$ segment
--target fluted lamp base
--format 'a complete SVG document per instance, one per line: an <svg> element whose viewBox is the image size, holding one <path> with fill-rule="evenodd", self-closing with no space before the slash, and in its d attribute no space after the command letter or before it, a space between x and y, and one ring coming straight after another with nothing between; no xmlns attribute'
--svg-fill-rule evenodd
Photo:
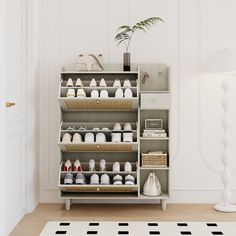
<svg viewBox="0 0 236 236"><path fill-rule="evenodd" d="M220 204L216 204L214 207L215 210L221 212L231 213L236 212L236 205L230 204L226 203L228 204L222 203L218 203Z"/></svg>

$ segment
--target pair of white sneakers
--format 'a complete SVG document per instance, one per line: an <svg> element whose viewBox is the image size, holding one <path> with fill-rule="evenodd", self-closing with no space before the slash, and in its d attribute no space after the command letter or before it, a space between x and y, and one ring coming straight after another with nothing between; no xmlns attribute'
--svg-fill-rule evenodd
<svg viewBox="0 0 236 236"><path fill-rule="evenodd" d="M74 87L74 83L72 79L73 78L69 78L66 84L66 87ZM82 82L80 78L77 78L76 83L75 81L75 86L78 87L83 87L83 86Z"/></svg>
<svg viewBox="0 0 236 236"><path fill-rule="evenodd" d="M74 133L73 135L73 139L72 136L70 133L65 133L62 138L62 142L68 143L71 142L75 143L79 143L83 142L82 140L82 136L78 133Z"/></svg>
<svg viewBox="0 0 236 236"><path fill-rule="evenodd" d="M76 184L82 185L86 184L86 180L85 176L81 173L77 173L79 174L76 174L75 183ZM67 173L64 178L64 184L72 184L74 183L74 179L73 174L69 173Z"/></svg>
<svg viewBox="0 0 236 236"><path fill-rule="evenodd" d="M104 89L100 91L100 95L98 90L92 90L91 93L91 98L100 98L98 97L103 98L108 98L109 96L108 91Z"/></svg>
<svg viewBox="0 0 236 236"><path fill-rule="evenodd" d="M123 89L119 88L118 88L115 93L115 98L125 98L123 97L128 98L132 98L133 96L132 90L130 88L126 88L124 92Z"/></svg>
<svg viewBox="0 0 236 236"><path fill-rule="evenodd" d="M124 124L123 130L126 131L132 131L132 127L130 123L128 122ZM122 129L121 124L117 122L117 123L114 124L113 129L115 131L121 131Z"/></svg>
<svg viewBox="0 0 236 236"><path fill-rule="evenodd" d="M96 171L96 163L94 159L90 159L89 164L89 171ZM100 171L106 171L106 161L103 159L101 159L100 162Z"/></svg>
<svg viewBox="0 0 236 236"><path fill-rule="evenodd" d="M132 172L132 164L129 162L125 162L124 167L124 172ZM113 165L113 172L120 172L120 168L121 170L120 165L120 164L117 160Z"/></svg>
<svg viewBox="0 0 236 236"><path fill-rule="evenodd" d="M113 82L113 87L117 87L118 88L122 87L121 85L121 81L119 79L115 79L114 84ZM131 87L131 82L127 79L125 79L123 85L123 87L129 88Z"/></svg>
<svg viewBox="0 0 236 236"><path fill-rule="evenodd" d="M120 175L115 175L113 178L113 185L122 185L123 183L123 177ZM130 175L126 175L128 176L125 176L125 185L135 185L135 180L134 176Z"/></svg>
<svg viewBox="0 0 236 236"><path fill-rule="evenodd" d="M99 83L99 87L107 87L106 82L104 78L102 78ZM95 79L94 78L90 81L90 85L88 86L93 87L97 87L97 83Z"/></svg>
<svg viewBox="0 0 236 236"><path fill-rule="evenodd" d="M78 158L72 165L72 162L68 159L64 164L64 169L62 170L67 171L82 171L82 167L80 162Z"/></svg>
<svg viewBox="0 0 236 236"><path fill-rule="evenodd" d="M100 182L99 179L99 175L95 174L93 174L90 178L90 184L93 185L100 185L98 184L105 185L109 185L110 183L110 178L108 174L103 174L101 177Z"/></svg>
<svg viewBox="0 0 236 236"><path fill-rule="evenodd" d="M98 143L102 143L106 142L106 137L104 133L100 133L100 132L96 134L96 138L95 135L93 133L89 132L90 133L86 133L85 136L85 142L88 143L92 143L96 142Z"/></svg>
<svg viewBox="0 0 236 236"><path fill-rule="evenodd" d="M85 89L79 88L81 89L77 89L77 97L80 98L86 98L86 94L84 90ZM68 90L66 96L69 98L74 98L76 93L75 89L71 88L69 89Z"/></svg>
<svg viewBox="0 0 236 236"><path fill-rule="evenodd" d="M133 142L133 133L131 132L127 133L123 133L123 142ZM122 142L122 133L113 133L111 134L112 140L112 142Z"/></svg>

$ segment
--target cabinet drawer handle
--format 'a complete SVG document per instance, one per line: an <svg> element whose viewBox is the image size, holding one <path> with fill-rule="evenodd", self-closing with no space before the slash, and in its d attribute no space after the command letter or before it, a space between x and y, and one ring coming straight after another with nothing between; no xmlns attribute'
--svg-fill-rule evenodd
<svg viewBox="0 0 236 236"><path fill-rule="evenodd" d="M100 103L98 99L96 102L98 105Z"/></svg>
<svg viewBox="0 0 236 236"><path fill-rule="evenodd" d="M99 145L96 146L98 150L100 147Z"/></svg>
<svg viewBox="0 0 236 236"><path fill-rule="evenodd" d="M97 192L98 191L101 189L97 188Z"/></svg>
<svg viewBox="0 0 236 236"><path fill-rule="evenodd" d="M15 103L13 102L6 102L5 106L8 108L15 106Z"/></svg>

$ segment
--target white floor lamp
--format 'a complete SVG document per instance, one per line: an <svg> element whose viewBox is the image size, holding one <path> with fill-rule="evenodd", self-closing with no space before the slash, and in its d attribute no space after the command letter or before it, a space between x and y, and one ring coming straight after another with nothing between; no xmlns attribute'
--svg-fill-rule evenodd
<svg viewBox="0 0 236 236"><path fill-rule="evenodd" d="M221 158L223 166L224 167L221 176L224 187L222 194L222 198L221 202L215 205L214 209L221 212L236 212L236 205L230 204L231 196L231 192L229 186L231 179L230 165L231 155L229 149L229 119L228 115L229 107L228 93L229 87L228 79L223 78L221 84L223 92L223 96L221 102L223 113L222 121L223 133L222 141L223 147L223 152ZM223 74L227 74L227 77L230 76L233 78L236 78L236 57L234 53L227 49L224 49L215 55L213 62L210 67L211 72Z"/></svg>

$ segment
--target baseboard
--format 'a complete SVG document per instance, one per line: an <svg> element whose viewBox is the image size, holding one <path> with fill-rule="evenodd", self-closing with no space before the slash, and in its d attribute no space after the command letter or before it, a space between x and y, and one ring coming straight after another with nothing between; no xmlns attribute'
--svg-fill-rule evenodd
<svg viewBox="0 0 236 236"><path fill-rule="evenodd" d="M26 213L26 208L27 207L23 206L21 207L14 212L14 214L12 214L9 218L8 216L7 223L7 235L11 235L10 234L12 231L17 225L24 216Z"/></svg>
<svg viewBox="0 0 236 236"><path fill-rule="evenodd" d="M207 189L196 189L198 190L190 189L176 189L171 191L171 197L172 198L168 199L168 203L178 203L185 204L183 203L190 204L213 204L219 202L221 199L221 190L217 189L205 190ZM40 203L60 203L65 202L59 198L59 191L57 190L51 190L49 191L43 191L40 198ZM232 202L236 204L236 190L232 190Z"/></svg>

